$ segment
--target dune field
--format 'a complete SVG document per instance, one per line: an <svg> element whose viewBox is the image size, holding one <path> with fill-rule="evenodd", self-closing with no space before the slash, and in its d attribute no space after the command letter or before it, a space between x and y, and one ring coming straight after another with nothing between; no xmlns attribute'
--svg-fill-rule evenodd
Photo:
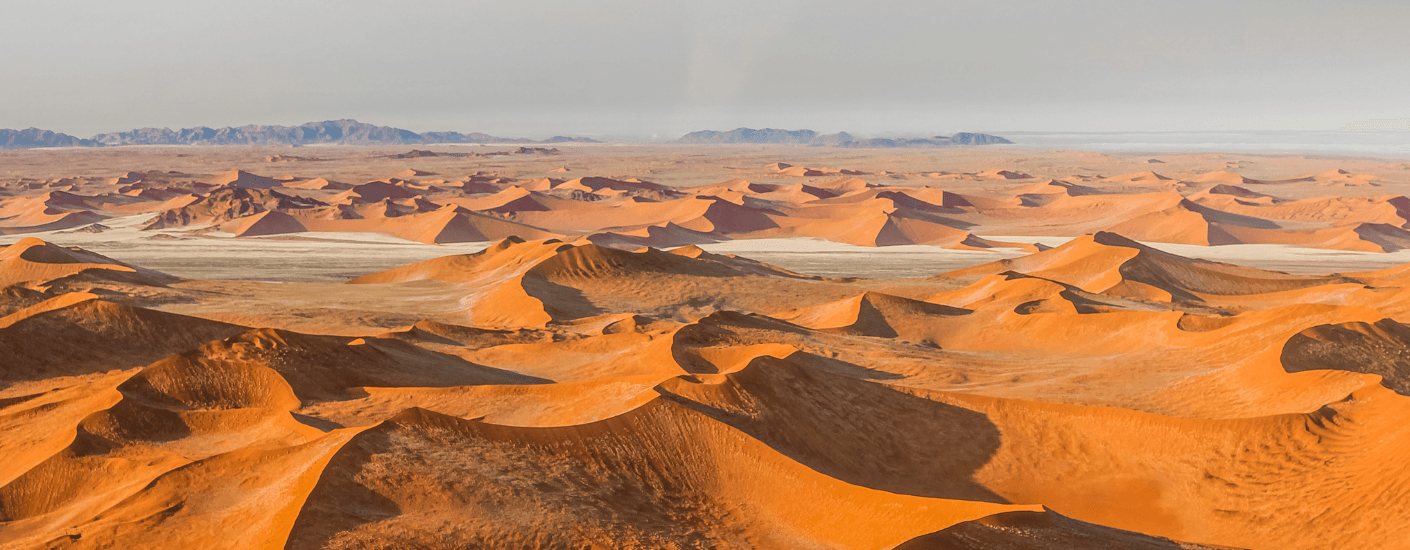
<svg viewBox="0 0 1410 550"><path fill-rule="evenodd" d="M1410 164L1401 158L1282 154L1103 153L994 147L898 151L778 146L561 145L555 150L484 147L128 147L0 151L0 548L513 549L1257 549L1410 548L1410 471L1400 463L1410 444Z"/></svg>

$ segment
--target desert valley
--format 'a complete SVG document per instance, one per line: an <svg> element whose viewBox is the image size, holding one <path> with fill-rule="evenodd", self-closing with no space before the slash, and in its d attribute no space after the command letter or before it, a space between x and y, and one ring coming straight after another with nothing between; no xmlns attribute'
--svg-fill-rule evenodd
<svg viewBox="0 0 1410 550"><path fill-rule="evenodd" d="M1410 472L1398 462L1410 446L1410 254L1410 163L1399 157L1296 154L1043 151L1012 146L887 149L769 145L623 145L568 142L531 144L267 147L141 146L0 151L0 497L0 548L429 548L1201 549L1410 548Z"/></svg>

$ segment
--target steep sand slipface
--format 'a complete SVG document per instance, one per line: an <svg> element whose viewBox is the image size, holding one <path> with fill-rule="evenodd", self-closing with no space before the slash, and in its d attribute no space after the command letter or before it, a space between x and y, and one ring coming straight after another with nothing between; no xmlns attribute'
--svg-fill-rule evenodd
<svg viewBox="0 0 1410 550"><path fill-rule="evenodd" d="M1076 548L1119 548L1127 550L1216 550L1227 547L1218 547L1185 543L1101 526L1070 519L1050 511L1040 512L1009 512L959 524L936 533L916 538L898 546L896 550L1066 550Z"/></svg>
<svg viewBox="0 0 1410 550"><path fill-rule="evenodd" d="M1303 549L1405 547L1410 470L1399 466L1409 444L1410 298L1404 267L1352 274L1296 275L1176 256L1131 238L1185 242L1290 242L1350 249L1397 248L1408 204L1387 166L1362 162L1339 172L1313 158L1245 175L1221 170L1227 158L1165 156L1159 171L1114 157L1057 157L1048 164L975 155L944 172L909 157L829 157L808 148L791 167L767 150L688 181L601 175L633 172L571 159L575 179L539 178L566 159L505 160L499 169L428 159L376 161L358 169L291 161L207 178L207 170L126 172L87 181L31 178L0 199L0 228L20 227L25 212L154 213L153 231L279 235L287 230L382 232L424 242L494 240L482 253L446 256L330 284L181 280L85 251L25 238L0 253L0 548L752 548L905 549L1212 548ZM816 277L688 245L741 238L809 235L872 246L915 243L984 249L1004 228L1078 237L1053 249L916 280L863 280Z"/></svg>

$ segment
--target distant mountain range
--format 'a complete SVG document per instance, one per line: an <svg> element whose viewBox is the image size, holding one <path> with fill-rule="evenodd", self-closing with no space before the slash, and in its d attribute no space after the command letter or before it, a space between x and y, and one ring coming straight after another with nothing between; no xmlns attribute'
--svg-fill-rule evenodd
<svg viewBox="0 0 1410 550"><path fill-rule="evenodd" d="M98 134L90 139L82 139L70 135L32 128L24 130L0 129L0 149L21 149L47 147L90 147L132 145L289 145L294 146L320 144L355 145L404 145L450 143L559 143L572 142L599 143L591 138L557 136L539 141L526 139L498 137L482 133L436 132L417 133L402 129L368 124L349 119L331 121L311 122L297 126L255 125L219 128L199 127L174 130L167 128L144 128L122 132Z"/></svg>
<svg viewBox="0 0 1410 550"><path fill-rule="evenodd" d="M95 141L88 139L81 139L70 135L34 128L22 130L0 129L0 150L21 149L48 147L90 147L98 145Z"/></svg>
<svg viewBox="0 0 1410 550"><path fill-rule="evenodd" d="M120 132L99 134L87 139L36 128L21 130L0 129L0 150L54 147L93 147L135 145L285 145L294 146L324 144L349 145L396 145L455 144L602 143L591 138L558 136L542 140L498 137L482 133L436 132L417 133L398 128L368 124L349 119L306 123L298 126L256 125L218 128L198 127L175 130L167 128L143 128ZM859 148L932 147L971 145L1010 144L1010 140L994 135L972 133L916 138L887 138L857 139L845 132L823 135L808 129L796 130L739 128L731 131L697 131L683 136L675 143L696 144L789 144Z"/></svg>
<svg viewBox="0 0 1410 550"><path fill-rule="evenodd" d="M845 132L830 134L819 134L811 130L796 130L739 128L731 131L698 131L687 134L675 142L689 144L801 144L813 146L830 146L856 148L939 147L971 145L1012 144L1010 140L995 135L972 133L959 133L952 136L938 136L919 138L889 138L857 139Z"/></svg>
<svg viewBox="0 0 1410 550"><path fill-rule="evenodd" d="M795 130L738 128L734 130L724 132L708 130L689 133L677 140L678 143L695 144L807 144L818 138L818 133L811 130Z"/></svg>

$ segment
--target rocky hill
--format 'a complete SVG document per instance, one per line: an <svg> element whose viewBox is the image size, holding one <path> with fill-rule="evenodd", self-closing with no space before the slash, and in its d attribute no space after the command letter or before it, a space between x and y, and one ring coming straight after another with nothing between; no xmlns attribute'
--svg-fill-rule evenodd
<svg viewBox="0 0 1410 550"><path fill-rule="evenodd" d="M807 144L813 141L818 134L811 130L785 130L768 128L762 129L738 128L734 130L724 132L707 130L689 133L677 140L678 143L693 144L734 144L745 143L768 144Z"/></svg>
<svg viewBox="0 0 1410 550"><path fill-rule="evenodd" d="M813 146L830 146L856 148L939 147L970 145L1012 144L1010 140L997 136L973 133L958 133L952 136L938 136L918 138L888 138L856 139L850 133L819 134L811 130L794 130L738 128L727 132L705 130L689 133L675 142L689 144L803 144Z"/></svg>
<svg viewBox="0 0 1410 550"><path fill-rule="evenodd" d="M977 145L1010 144L1014 143L1006 138L987 134L965 133L958 133L952 136L936 136L924 138L899 138L895 139L879 138L844 141L834 145L841 147L858 148L935 147ZM821 143L816 145L825 145Z"/></svg>
<svg viewBox="0 0 1410 550"><path fill-rule="evenodd" d="M350 119L306 123L298 126L254 125L221 128L197 127L174 130L169 128L143 128L120 132L98 134L89 140L33 128L26 130L0 130L0 149L76 146L161 145L303 145L322 144L355 145L397 145L459 143L532 143L597 142L589 138L557 136L541 142L529 139L496 137L485 133L434 132L418 133L403 129L364 123Z"/></svg>
<svg viewBox="0 0 1410 550"><path fill-rule="evenodd" d="M73 147L80 146L84 147L97 145L91 140L83 139L69 135L36 128L30 128L23 130L0 129L0 150L21 149L44 147Z"/></svg>

